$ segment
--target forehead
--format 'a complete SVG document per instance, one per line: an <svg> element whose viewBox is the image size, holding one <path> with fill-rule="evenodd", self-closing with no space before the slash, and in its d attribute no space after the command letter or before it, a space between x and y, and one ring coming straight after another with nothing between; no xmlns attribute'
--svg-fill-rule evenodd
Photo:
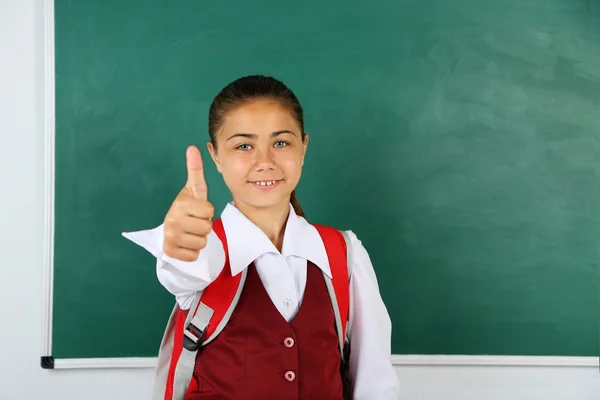
<svg viewBox="0 0 600 400"><path fill-rule="evenodd" d="M259 134L263 133L270 134L275 131L284 130L299 131L300 128L291 113L277 102L272 100L258 100L247 102L237 107L225 116L222 127L222 132L235 133L246 133Z"/></svg>

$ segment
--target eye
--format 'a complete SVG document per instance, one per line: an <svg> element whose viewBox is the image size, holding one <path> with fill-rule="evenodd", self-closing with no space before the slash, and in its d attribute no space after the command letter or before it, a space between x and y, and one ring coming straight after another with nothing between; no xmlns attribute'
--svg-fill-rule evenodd
<svg viewBox="0 0 600 400"><path fill-rule="evenodd" d="M287 146L290 143L283 141L279 141L275 143L275 147L278 147L279 148Z"/></svg>
<svg viewBox="0 0 600 400"><path fill-rule="evenodd" d="M237 150L247 151L245 150L250 150L251 148L251 146L247 144L242 144L236 147Z"/></svg>

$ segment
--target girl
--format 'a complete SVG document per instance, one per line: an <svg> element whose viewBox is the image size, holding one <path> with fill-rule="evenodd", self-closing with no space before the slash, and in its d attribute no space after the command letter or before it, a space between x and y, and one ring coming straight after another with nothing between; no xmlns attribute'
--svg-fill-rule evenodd
<svg viewBox="0 0 600 400"><path fill-rule="evenodd" d="M163 224L152 230L123 234L157 256L157 276L162 285L176 297L177 304L162 343L155 394L156 399L295 399L310 400L349 399L390 400L400 398L398 377L390 361L391 321L379 293L377 280L366 250L351 230L343 233L308 223L293 191L299 181L309 140L304 130L302 109L294 93L277 79L263 76L247 76L230 83L216 96L209 110L209 153L232 195L233 201L227 205L219 219L212 221L214 209L208 198L200 151L191 145L186 152L188 180L168 211Z"/></svg>

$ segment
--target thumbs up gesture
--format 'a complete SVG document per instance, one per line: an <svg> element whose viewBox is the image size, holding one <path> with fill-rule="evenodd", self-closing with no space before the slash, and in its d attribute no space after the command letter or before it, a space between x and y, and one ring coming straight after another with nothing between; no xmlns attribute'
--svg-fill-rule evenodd
<svg viewBox="0 0 600 400"><path fill-rule="evenodd" d="M187 182L172 204L164 220L164 241L163 250L166 255L182 261L195 261L198 257L199 253L206 245L208 235L212 227L211 219L214 215L214 207L207 199L207 187L204 175L202 158L199 150L194 146L189 146L186 152Z"/></svg>

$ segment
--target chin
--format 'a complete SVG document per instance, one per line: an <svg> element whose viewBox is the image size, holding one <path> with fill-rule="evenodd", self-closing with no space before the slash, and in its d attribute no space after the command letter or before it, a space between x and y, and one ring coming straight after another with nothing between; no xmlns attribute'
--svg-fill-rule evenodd
<svg viewBox="0 0 600 400"><path fill-rule="evenodd" d="M289 204L289 197L283 197L279 196L275 197L267 196L253 196L249 197L240 199L242 202L254 208L263 208L261 209L269 208L273 208L281 206L283 204Z"/></svg>

